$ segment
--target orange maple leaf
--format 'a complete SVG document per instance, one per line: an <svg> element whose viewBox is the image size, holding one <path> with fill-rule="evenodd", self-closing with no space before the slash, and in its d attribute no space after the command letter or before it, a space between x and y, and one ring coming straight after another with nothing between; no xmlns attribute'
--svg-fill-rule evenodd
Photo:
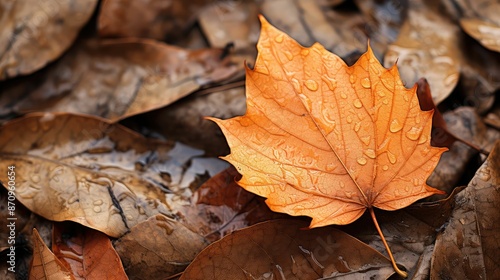
<svg viewBox="0 0 500 280"><path fill-rule="evenodd" d="M443 192L427 185L426 180L435 167L445 148L431 147L430 140L433 111L424 111L420 109L415 86L407 90L401 81L396 66L386 70L376 58L370 48L353 66L349 67L337 56L329 52L319 42L308 48L300 46L297 42L271 25L261 16L262 29L258 45L258 55L254 69L246 69L247 111L245 115L227 120L212 119L220 126L231 148L231 154L223 158L234 165L243 176L238 183L247 190L267 198L266 202L272 210L295 215L304 215L312 217L310 228L335 224L347 224L356 220L369 208L377 228L381 234L373 212L373 206L384 210L395 210L405 207L422 198Z"/></svg>

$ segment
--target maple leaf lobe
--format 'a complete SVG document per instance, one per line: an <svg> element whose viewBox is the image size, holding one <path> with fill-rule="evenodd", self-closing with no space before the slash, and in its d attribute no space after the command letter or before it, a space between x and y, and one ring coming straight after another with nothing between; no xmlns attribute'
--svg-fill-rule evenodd
<svg viewBox="0 0 500 280"><path fill-rule="evenodd" d="M442 192L427 185L425 181L437 164L440 156L447 149L430 146L430 136L433 111L420 111L415 87L407 90L401 81L396 66L386 70L375 57L368 45L368 51L350 68L337 56L329 52L319 42L308 48L300 46L297 42L271 25L261 16L262 30L258 45L258 56L253 70L246 68L247 110L245 115L226 120L211 119L221 127L231 149L231 153L223 158L234 165L243 176L238 182L243 188L267 198L266 202L273 211L283 212L293 215L305 215L313 218L310 227L350 223L359 218L368 207L375 207L386 210L396 210L407 206L419 199Z"/></svg>

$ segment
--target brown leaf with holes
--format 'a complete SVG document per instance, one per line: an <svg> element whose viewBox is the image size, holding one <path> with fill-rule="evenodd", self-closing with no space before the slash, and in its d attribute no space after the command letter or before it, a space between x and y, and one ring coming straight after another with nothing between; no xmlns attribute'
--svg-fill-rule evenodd
<svg viewBox="0 0 500 280"><path fill-rule="evenodd" d="M254 70L247 69L247 113L243 116L227 120L212 119L222 128L232 152L224 158L235 166L243 176L238 182L243 188L267 198L266 202L272 210L298 216L303 215L312 217L311 228L335 224L348 224L356 220L368 209L374 219L373 206L385 210L395 210L405 207L422 198L443 192L426 185L426 180L433 170L445 149L430 146L430 137L433 111L421 111L416 93L416 87L406 89L400 79L396 67L384 69L370 49L350 68L337 56L327 51L318 43L306 49L261 18L262 29L258 47L259 53Z"/></svg>

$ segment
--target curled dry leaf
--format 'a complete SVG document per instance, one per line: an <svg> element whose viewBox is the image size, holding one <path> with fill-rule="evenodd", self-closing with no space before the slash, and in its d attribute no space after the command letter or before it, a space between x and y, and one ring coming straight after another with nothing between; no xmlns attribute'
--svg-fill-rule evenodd
<svg viewBox="0 0 500 280"><path fill-rule="evenodd" d="M267 198L266 202L272 210L293 215L304 215L312 217L311 228L335 224L348 224L356 220L368 209L382 237L373 212L374 207L386 210L395 210L405 207L422 198L443 192L426 185L425 181L435 167L445 149L430 146L430 136L433 111L421 111L416 93L416 87L407 90L400 80L397 68L385 69L374 56L370 48L352 67L347 67L339 57L327 51L318 43L306 49L261 18L262 29L258 47L259 52L254 70L247 69L247 112L244 116L225 120L213 119L221 128L229 143L232 153L224 158L236 167L243 176L238 182L243 188ZM394 263L394 268L400 275L404 275Z"/></svg>
<svg viewBox="0 0 500 280"><path fill-rule="evenodd" d="M90 18L97 4L96 0L66 0L62 1L0 1L0 80L4 80L10 77L32 73L59 57L73 42L81 29Z"/></svg>
<svg viewBox="0 0 500 280"><path fill-rule="evenodd" d="M263 199L245 190L238 186L235 180L241 177L237 172L234 167L230 167L210 179L199 188L192 197L191 204L180 208L176 214L180 216L182 223L192 230L204 236L211 242L215 241L236 230L267 220L286 217L287 216L270 211Z"/></svg>
<svg viewBox="0 0 500 280"><path fill-rule="evenodd" d="M72 273L75 279L88 280L96 280L105 279L116 280L129 279L126 275L119 257L112 245L108 237L103 233L68 222L63 223L54 223L52 250L58 258Z"/></svg>
<svg viewBox="0 0 500 280"><path fill-rule="evenodd" d="M409 1L408 17L401 28L398 38L392 45L390 45L384 59L385 66L392 66L396 61L400 69L402 79L406 84L410 85L416 82L419 78L424 77L428 79L435 104L441 103L453 90L457 84L460 72L460 52L458 44L458 39L459 29L450 21L438 12L438 8L430 5L421 0Z"/></svg>
<svg viewBox="0 0 500 280"><path fill-rule="evenodd" d="M150 38L160 40L168 39L170 41L183 35L189 24L193 23L197 13L204 4L211 1L205 0L183 1L143 0L103 0L98 19L98 32L100 36L107 37L129 37Z"/></svg>
<svg viewBox="0 0 500 280"><path fill-rule="evenodd" d="M132 228L130 232L119 239L115 243L115 247L125 267L128 276L134 279L163 279L183 271L185 268L208 243L203 237L183 226L182 224L163 215L159 214L148 219Z"/></svg>
<svg viewBox="0 0 500 280"><path fill-rule="evenodd" d="M445 277L459 279L500 279L500 265L498 254L500 247L500 214L498 207L500 200L500 142L497 141L487 160L483 164L467 187L455 197L456 205L446 229L438 236L432 263L431 279L439 279Z"/></svg>
<svg viewBox="0 0 500 280"><path fill-rule="evenodd" d="M114 237L119 237L136 224L158 213L170 213L169 208L178 206L167 203L165 193L181 182L184 170L183 166L189 162L192 153L187 155L175 143L149 140L117 124L113 124L95 117L66 114L34 114L8 123L0 128L0 168L5 169L12 164L16 166L16 189L17 199L30 210L50 220L58 221L69 220L96 229ZM1 182L6 182L6 173L0 176Z"/></svg>
<svg viewBox="0 0 500 280"><path fill-rule="evenodd" d="M271 220L235 232L212 244L200 253L181 276L180 280L213 279L227 280L238 279L332 279L358 279L362 278L371 279L387 279L393 272L388 259L373 249L351 236L332 227L328 227L309 230L302 230L308 223L298 220Z"/></svg>
<svg viewBox="0 0 500 280"><path fill-rule="evenodd" d="M37 229L33 229L33 244L34 242L33 255L30 271L29 278L30 280L41 279L56 279L73 280L75 279L71 272L65 266L50 250L45 244L38 233Z"/></svg>
<svg viewBox="0 0 500 280"><path fill-rule="evenodd" d="M233 65L228 57L223 58L223 49L206 49L190 51L150 40L132 39L117 39L115 40L89 40L81 42L59 61L43 72L33 77L32 81L13 84L5 88L0 98L0 114L5 115L12 113L21 113L33 111L68 112L91 114L107 118L115 121L133 115L165 106L185 96L204 85L222 80L234 74L240 68Z"/></svg>

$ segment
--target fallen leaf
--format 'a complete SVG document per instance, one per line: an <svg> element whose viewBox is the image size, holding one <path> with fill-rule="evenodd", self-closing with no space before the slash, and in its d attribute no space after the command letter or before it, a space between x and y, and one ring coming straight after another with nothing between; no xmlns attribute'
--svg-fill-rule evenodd
<svg viewBox="0 0 500 280"><path fill-rule="evenodd" d="M420 110L415 88L406 89L399 78L397 68L385 69L377 60L370 49L350 68L341 59L317 44L309 48L302 47L287 35L273 27L261 16L262 29L258 47L259 53L254 70L247 69L247 112L244 116L225 120L212 119L220 126L231 148L231 154L223 158L236 167L243 176L238 182L243 188L267 198L266 202L272 210L297 216L303 215L312 217L311 228L335 224L348 224L356 220L368 209L378 229L373 210L373 206L385 210L395 210L408 206L419 199L443 192L428 186L425 181L436 165L445 148L438 148L430 146L430 136L433 112Z"/></svg>
<svg viewBox="0 0 500 280"><path fill-rule="evenodd" d="M114 280L129 279L126 275L119 257L112 245L108 237L103 233L69 222L54 224L52 248L54 254L72 273L75 279L83 279L89 280L96 279L109 279Z"/></svg>
<svg viewBox="0 0 500 280"><path fill-rule="evenodd" d="M162 279L183 271L185 268L208 243L203 237L183 226L182 224L163 215L159 214L148 219L132 228L130 232L119 239L115 243L115 247L123 262L126 271L130 278L137 279Z"/></svg>
<svg viewBox="0 0 500 280"><path fill-rule="evenodd" d="M439 104L446 99L457 85L460 73L461 59L461 53L457 43L460 31L458 27L439 12L437 5L432 5L421 0L417 1L409 1L408 15L401 29L397 40L389 46L384 58L384 63L386 67L391 66L397 61L401 74L401 78L406 84L411 85L415 83L419 78L424 77L428 79L435 104Z"/></svg>
<svg viewBox="0 0 500 280"><path fill-rule="evenodd" d="M211 242L215 241L236 230L267 220L286 217L283 215L270 211L262 198L241 188L237 184L235 180L241 177L237 172L234 167L230 167L210 179L199 188L193 195L190 205L179 208L179 212L174 213L180 217L180 221L189 228L203 236Z"/></svg>
<svg viewBox="0 0 500 280"><path fill-rule="evenodd" d="M483 46L493 51L500 52L500 43L498 39L500 32L500 26L490 22L475 18L471 18L469 19L464 19L460 20L460 24L464 30L466 32L472 37L479 41Z"/></svg>
<svg viewBox="0 0 500 280"><path fill-rule="evenodd" d="M0 8L1 13L0 22L0 80L27 74L34 72L57 58L68 49L76 38L80 30L90 18L98 1L94 0L88 1L78 0L64 1L37 1L33 2L19 1L0 1Z"/></svg>
<svg viewBox="0 0 500 280"><path fill-rule="evenodd" d="M465 183L469 181L473 175L473 171L481 164L471 167L471 160L478 155L478 151L465 144L456 140L451 146L449 151L442 156L438 164L432 174L428 178L427 183L448 193L458 186L461 181ZM445 112L442 116L446 122L448 130L454 135L460 135L461 139L471 143L481 148L486 151L490 151L492 143L491 140L495 138L489 136L485 125L479 117L472 107L466 107L462 106L453 111ZM445 142L449 135L444 133L440 134L438 130L433 136L437 142ZM444 198L440 194L429 199L437 199Z"/></svg>
<svg viewBox="0 0 500 280"><path fill-rule="evenodd" d="M67 114L30 114L29 115L8 123L0 128L0 169L6 170L7 166L16 165L16 192L18 201L37 214L54 221L70 220L103 232L112 237L120 237L136 224L158 213L170 214L170 210L174 210L182 204L173 204L166 195L181 197L191 183L184 181L186 168L192 157L203 155L202 150L186 149L181 145L169 142L150 140L121 126L96 117ZM5 183L7 179L5 173L0 175L0 180Z"/></svg>
<svg viewBox="0 0 500 280"><path fill-rule="evenodd" d="M34 245L33 252L33 258L31 264L29 279L31 280L38 279L75 279L71 273L64 265L50 250L45 244L38 233L37 229L33 229L33 241Z"/></svg>
<svg viewBox="0 0 500 280"><path fill-rule="evenodd" d="M38 111L83 113L104 117L114 121L168 105L207 84L223 80L235 74L240 68L233 65L228 57L222 58L222 49L205 49L193 51L187 50L146 39L112 39L107 40L88 40L81 42L58 62L32 78L30 82L23 81L4 87L0 99L0 114L5 115Z"/></svg>
<svg viewBox="0 0 500 280"><path fill-rule="evenodd" d="M449 278L458 279L500 279L500 263L498 258L500 234L500 214L497 207L500 202L500 144L498 140L488 158L477 171L474 177L466 188L455 197L456 206L446 228L437 238L434 256L432 260L431 279Z"/></svg>
<svg viewBox="0 0 500 280"><path fill-rule="evenodd" d="M370 279L386 279L393 273L389 260L375 250L349 235L332 227L328 227L309 230L302 230L308 225L304 221L290 220L274 220L265 222L234 232L209 246L198 255L181 276L180 280L187 279L218 279L222 280L237 279L357 279L363 278Z"/></svg>
<svg viewBox="0 0 500 280"><path fill-rule="evenodd" d="M196 14L206 3L211 2L206 0L184 1L142 0L138 1L114 0L106 0L102 2L100 12L98 18L98 32L100 36L107 37L129 37L150 38L160 40L168 39L170 41L183 35L188 26L194 22Z"/></svg>

